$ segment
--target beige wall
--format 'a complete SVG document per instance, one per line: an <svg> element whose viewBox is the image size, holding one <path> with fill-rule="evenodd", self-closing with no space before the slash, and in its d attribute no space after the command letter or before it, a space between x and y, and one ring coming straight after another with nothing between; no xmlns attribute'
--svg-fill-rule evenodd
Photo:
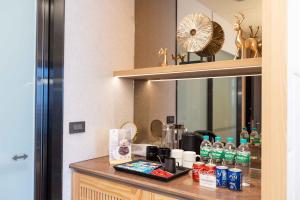
<svg viewBox="0 0 300 200"><path fill-rule="evenodd" d="M108 131L110 128L119 127L122 123L133 120L133 83L119 80L112 77L112 71L118 69L127 69L134 64L134 0L91 0L87 1L83 0L66 0L65 17L65 54L64 107L64 134L63 138L64 142L63 159L63 200L71 200L71 171L69 168L69 163L76 162L101 156L108 154ZM86 121L86 132L82 134L70 135L68 132L68 124L72 121L82 121Z"/></svg>
<svg viewBox="0 0 300 200"><path fill-rule="evenodd" d="M176 29L176 0L135 0L135 21L136 25L135 38L135 68L151 67L155 66L159 66L162 59L158 57L158 52L160 48L168 48L170 55L175 53Z"/></svg>
<svg viewBox="0 0 300 200"><path fill-rule="evenodd" d="M170 64L173 63L170 58L172 53L175 54L176 28L176 1L172 0L135 0L135 7L136 30L135 39L135 68L158 66L163 58L158 57L158 52L161 47L169 49L169 57ZM142 136L138 141L140 142L145 141L149 141L150 135L150 124L152 120L158 119L166 123L166 116L171 115L175 116L175 111L176 107L175 100L176 92L175 85L175 81L167 82L148 82L140 81L135 83L134 110L134 120L142 134Z"/></svg>

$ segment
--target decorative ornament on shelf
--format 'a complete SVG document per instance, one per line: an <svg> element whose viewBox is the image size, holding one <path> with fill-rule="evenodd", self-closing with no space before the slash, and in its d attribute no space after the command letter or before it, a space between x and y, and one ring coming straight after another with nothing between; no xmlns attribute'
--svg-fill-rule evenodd
<svg viewBox="0 0 300 200"><path fill-rule="evenodd" d="M179 54L176 56L175 57L172 53L172 58L177 64L178 66L180 63L184 63L184 58L185 60L186 55L183 55ZM180 62L177 61L180 60Z"/></svg>
<svg viewBox="0 0 300 200"><path fill-rule="evenodd" d="M259 40L257 35L260 29L260 26L257 26L255 34L252 27L253 26L249 26L250 34L249 32L249 37L251 38L255 38L257 40L258 44L259 55L262 56L262 42L260 39Z"/></svg>
<svg viewBox="0 0 300 200"><path fill-rule="evenodd" d="M168 49L166 48L162 49L164 48L161 48L158 53L160 57L161 56L164 56L164 58L161 64L159 65L163 67L168 66L167 55L167 53Z"/></svg>
<svg viewBox="0 0 300 200"><path fill-rule="evenodd" d="M222 28L217 22L213 21L212 20L213 26L213 34L212 39L208 45L201 51L196 52L196 54L202 57L214 56L214 55L222 49L225 39L224 32Z"/></svg>
<svg viewBox="0 0 300 200"><path fill-rule="evenodd" d="M211 20L206 16L200 13L195 13L187 16L181 21L178 27L177 32L177 38L178 42L186 52L197 52L201 51L211 42L213 35L213 24Z"/></svg>
<svg viewBox="0 0 300 200"><path fill-rule="evenodd" d="M246 39L243 36L243 32L244 32L241 26L243 22L245 19L245 17L243 13L239 12L238 14L234 15L234 16L236 19L237 20L234 25L234 29L237 33L236 39L235 42L237 49L236 54L234 60L236 60L239 56L241 59L248 58L255 58L259 57L260 54L259 49L262 45L261 41L258 41L257 36L258 30L259 32L259 28L257 28L257 30L255 34L253 34L252 26L251 25L250 32L250 37Z"/></svg>

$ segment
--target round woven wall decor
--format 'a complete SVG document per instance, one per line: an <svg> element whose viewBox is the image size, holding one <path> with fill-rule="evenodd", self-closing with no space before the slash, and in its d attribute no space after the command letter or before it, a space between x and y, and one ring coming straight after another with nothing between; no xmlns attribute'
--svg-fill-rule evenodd
<svg viewBox="0 0 300 200"><path fill-rule="evenodd" d="M198 52L204 50L205 47L209 44L212 39L213 35L213 24L211 20L206 16L200 13L195 13L189 15L185 17L184 18L180 23L177 30L177 39L182 48L188 52Z"/></svg>
<svg viewBox="0 0 300 200"><path fill-rule="evenodd" d="M224 43L225 38L223 29L222 28L218 23L213 21L213 35L212 39L208 45L201 51L196 52L196 54L203 57L212 56L216 54L222 47Z"/></svg>

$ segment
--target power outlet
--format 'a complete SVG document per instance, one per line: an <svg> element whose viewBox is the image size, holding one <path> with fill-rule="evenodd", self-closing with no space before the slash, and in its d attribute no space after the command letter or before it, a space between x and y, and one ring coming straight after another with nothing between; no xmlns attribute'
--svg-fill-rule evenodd
<svg viewBox="0 0 300 200"><path fill-rule="evenodd" d="M174 124L175 122L175 116L167 116L167 121L166 119L167 123L168 124Z"/></svg>

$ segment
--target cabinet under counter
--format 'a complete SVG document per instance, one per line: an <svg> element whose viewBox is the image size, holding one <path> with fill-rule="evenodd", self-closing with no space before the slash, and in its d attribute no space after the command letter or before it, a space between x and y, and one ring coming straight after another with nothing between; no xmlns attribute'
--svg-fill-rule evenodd
<svg viewBox="0 0 300 200"><path fill-rule="evenodd" d="M218 188L215 190L211 190L204 188L200 188L198 182L194 182L190 173L169 182L162 182L135 175L129 174L115 170L109 163L108 156L71 164L69 167L73 169L72 192L72 200L126 200L153 200L188 199L199 199L208 200L217 199L232 200L236 199L241 200L245 199L250 200L257 200L261 199L261 191L260 170L251 170L251 186L245 188L240 192L231 191L227 189Z"/></svg>

